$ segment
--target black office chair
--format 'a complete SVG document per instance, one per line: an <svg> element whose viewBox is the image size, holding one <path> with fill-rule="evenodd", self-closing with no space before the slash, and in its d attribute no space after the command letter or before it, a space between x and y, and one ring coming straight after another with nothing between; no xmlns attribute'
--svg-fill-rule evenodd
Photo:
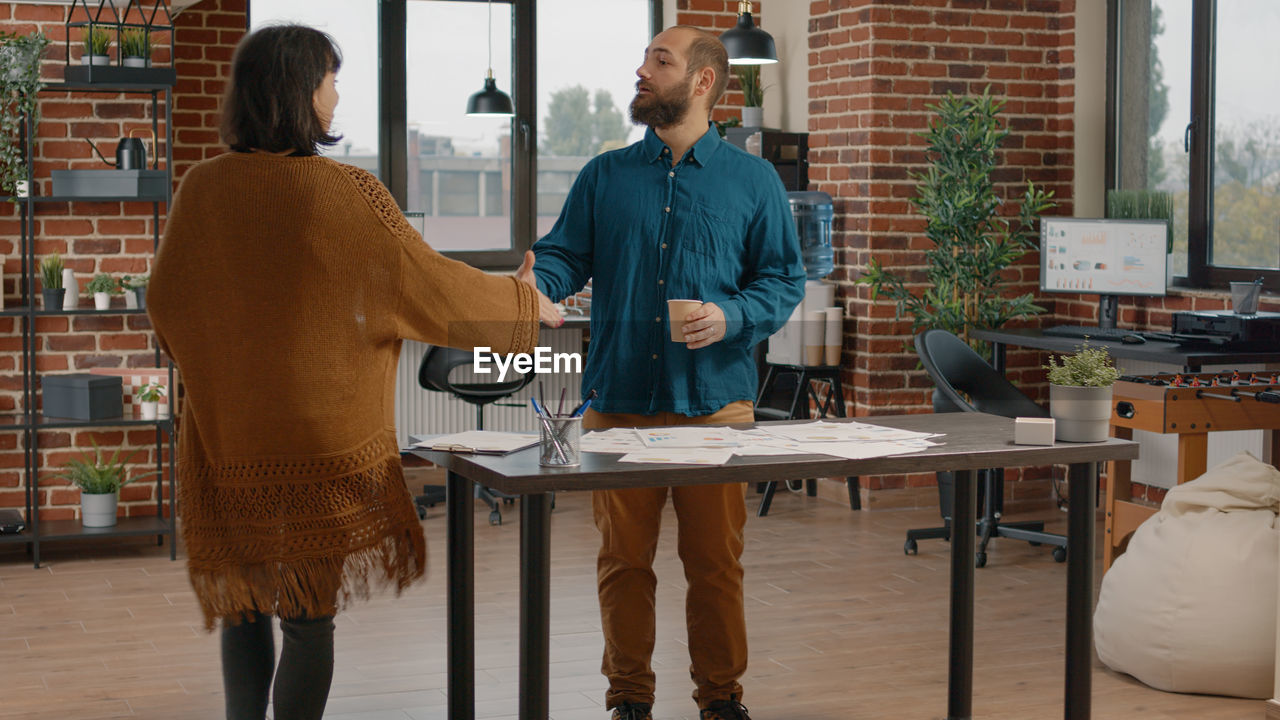
<svg viewBox="0 0 1280 720"><path fill-rule="evenodd" d="M1048 413L1014 386L1000 373L995 370L965 342L953 334L942 329L929 329L915 337L915 347L923 365L936 386L933 401L935 412L980 412L1008 417L1048 417ZM1026 522L1006 523L1001 521L1003 506L1003 469L980 470L979 503L984 512L976 521L976 530L980 537L975 560L977 567L984 567L987 558L986 546L992 536L1026 541L1034 545L1046 544L1054 546L1053 557L1056 562L1066 561L1067 543L1065 536L1044 532L1044 522ZM939 501L944 527L908 530L904 550L907 555L917 553L917 540L936 538L950 540L953 519L954 473L938 474Z"/></svg>
<svg viewBox="0 0 1280 720"><path fill-rule="evenodd" d="M491 382L458 382L452 379L454 371L463 366L472 366L474 359L473 352L448 347L432 346L424 356L419 368L418 379L420 386L428 390L446 392L474 405L476 409L476 430L484 430L484 406L509 397L524 388L533 378L533 372L523 374L513 379ZM490 507L489 523L495 525L501 525L501 504L513 504L516 497L476 484L475 495ZM420 517L425 517L427 507L433 506L444 499L444 490L438 486L424 486L424 493L415 499Z"/></svg>

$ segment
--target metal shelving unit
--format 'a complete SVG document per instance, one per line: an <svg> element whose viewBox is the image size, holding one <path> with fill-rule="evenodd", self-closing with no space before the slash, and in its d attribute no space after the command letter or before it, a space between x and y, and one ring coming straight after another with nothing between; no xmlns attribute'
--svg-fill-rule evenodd
<svg viewBox="0 0 1280 720"><path fill-rule="evenodd" d="M175 425L172 416L151 420L124 416L90 421L49 417L35 411L39 401L37 372L38 338L36 318L60 316L142 315L146 310L119 308L106 309L45 310L36 300L37 261L35 251L37 209L55 203L94 202L144 202L152 205L153 244L158 249L161 204L167 207L172 198L172 182L168 182L165 197L107 196L33 196L19 198L21 276L19 280L20 306L0 310L0 317L14 317L21 324L23 393L22 404L26 411L0 414L0 431L12 430L22 433L25 452L24 494L26 527L21 533L0 535L0 543L26 542L36 568L40 565L40 543L72 539L156 536L158 545L170 538L170 559L176 559L176 502ZM120 518L114 527L86 528L77 520L40 521L39 514L39 431L54 429L83 429L102 427L154 427L156 456L155 514ZM41 92L89 92L150 95L152 131L158 135L162 94L165 123L164 170L172 171L172 85L167 83L92 83L70 82L47 84ZM34 154L33 129L28 118L23 139L28 160L28 185L33 194L36 187L32 173ZM168 451L168 499L165 495L165 447ZM151 169L160 169L159 152L152 153ZM174 370L168 362L168 389L173 390ZM158 347L155 352L157 368L162 360ZM171 393L170 407L176 405Z"/></svg>

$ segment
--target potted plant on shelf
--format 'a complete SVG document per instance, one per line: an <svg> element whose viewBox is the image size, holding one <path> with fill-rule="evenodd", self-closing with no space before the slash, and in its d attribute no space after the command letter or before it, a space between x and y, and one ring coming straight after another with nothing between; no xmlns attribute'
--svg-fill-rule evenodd
<svg viewBox="0 0 1280 720"><path fill-rule="evenodd" d="M25 142L28 116L31 128L37 125L39 107L37 95L44 84L40 76L40 63L50 39L40 33L22 35L0 32L0 194L15 198L27 196L30 192Z"/></svg>
<svg viewBox="0 0 1280 720"><path fill-rule="evenodd" d="M126 28L121 32L120 41L120 50L123 57L123 67L145 68L150 66L150 58L151 46L149 34L145 29L133 28Z"/></svg>
<svg viewBox="0 0 1280 720"><path fill-rule="evenodd" d="M42 290L43 306L46 311L61 310L63 306L63 298L65 291L62 284L63 280L63 262L58 252L41 259L40 267L42 283Z"/></svg>
<svg viewBox="0 0 1280 720"><path fill-rule="evenodd" d="M81 59L81 65L110 65L110 60L108 53L112 40L110 31L102 27L88 25L82 40L83 52Z"/></svg>
<svg viewBox="0 0 1280 720"><path fill-rule="evenodd" d="M920 134L927 142L930 164L925 171L910 174L919 183L912 205L927 221L925 233L933 247L925 251L923 278L912 278L889 271L873 256L857 283L870 285L873 299L882 293L897 303L897 316L911 315L913 334L929 328L943 328L969 342L986 357L990 348L969 339L970 329L995 329L1009 321L1043 312L1031 293L1011 296L1006 288L1020 276L1011 270L1027 252L1036 248L1036 217L1054 206L1051 195L1028 182L1015 217L999 212L1005 201L996 193L993 177L999 157L998 149L1010 132L997 116L1004 104L985 91L980 97L945 96L938 104L929 106L937 115L929 130Z"/></svg>
<svg viewBox="0 0 1280 720"><path fill-rule="evenodd" d="M107 273L99 273L93 277L86 287L87 291L93 294L96 310L108 310L110 306L111 296L120 292L117 280Z"/></svg>
<svg viewBox="0 0 1280 720"><path fill-rule="evenodd" d="M127 309L145 309L145 297L147 284L150 276L145 274L143 275L124 275L121 280L121 286L125 292L124 293Z"/></svg>
<svg viewBox="0 0 1280 720"><path fill-rule="evenodd" d="M136 397L140 404L141 419L146 420L157 420L159 402L166 394L166 386L157 382L148 382L138 388Z"/></svg>
<svg viewBox="0 0 1280 720"><path fill-rule="evenodd" d="M142 478L159 474L155 472L145 473L128 479L124 461L119 460L119 448L108 459L104 459L102 450L94 440L94 454L71 459L64 466L64 471L54 476L69 481L81 490L81 510L82 524L86 527L109 527L116 524L120 488L129 483Z"/></svg>
<svg viewBox="0 0 1280 720"><path fill-rule="evenodd" d="M762 105L764 90L761 82L759 65L739 65L734 68L733 73L737 77L743 96L742 121L742 128L758 128L762 126L763 120L763 112Z"/></svg>
<svg viewBox="0 0 1280 720"><path fill-rule="evenodd" d="M1055 440L1071 442L1100 442L1108 437L1113 385L1120 375L1106 348L1088 346L1087 339L1074 354L1049 358L1049 364L1045 365L1050 383L1050 415L1055 419Z"/></svg>

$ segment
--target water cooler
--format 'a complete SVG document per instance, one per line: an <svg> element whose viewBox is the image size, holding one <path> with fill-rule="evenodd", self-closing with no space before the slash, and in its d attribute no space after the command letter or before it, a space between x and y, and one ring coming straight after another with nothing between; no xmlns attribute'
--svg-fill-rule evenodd
<svg viewBox="0 0 1280 720"><path fill-rule="evenodd" d="M834 212L832 197L823 192L800 191L787 193L798 236L807 277L804 300L794 311L785 326L769 339L766 360L770 363L788 365L810 365L833 364L825 361L825 352L814 362L813 347L840 346L839 322L818 321L817 316L806 313L824 313L835 304L835 286L822 280L833 271L832 227Z"/></svg>

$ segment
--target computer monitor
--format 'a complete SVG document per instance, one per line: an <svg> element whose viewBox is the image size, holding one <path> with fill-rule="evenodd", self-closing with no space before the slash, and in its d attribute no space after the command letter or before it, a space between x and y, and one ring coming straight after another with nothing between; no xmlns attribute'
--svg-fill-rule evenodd
<svg viewBox="0 0 1280 720"><path fill-rule="evenodd" d="M1118 295L1164 296L1166 292L1167 240L1167 224L1166 220L1090 219L1041 216L1040 291L1050 293L1095 294L1100 296L1098 324L1102 328L1116 328Z"/></svg>

